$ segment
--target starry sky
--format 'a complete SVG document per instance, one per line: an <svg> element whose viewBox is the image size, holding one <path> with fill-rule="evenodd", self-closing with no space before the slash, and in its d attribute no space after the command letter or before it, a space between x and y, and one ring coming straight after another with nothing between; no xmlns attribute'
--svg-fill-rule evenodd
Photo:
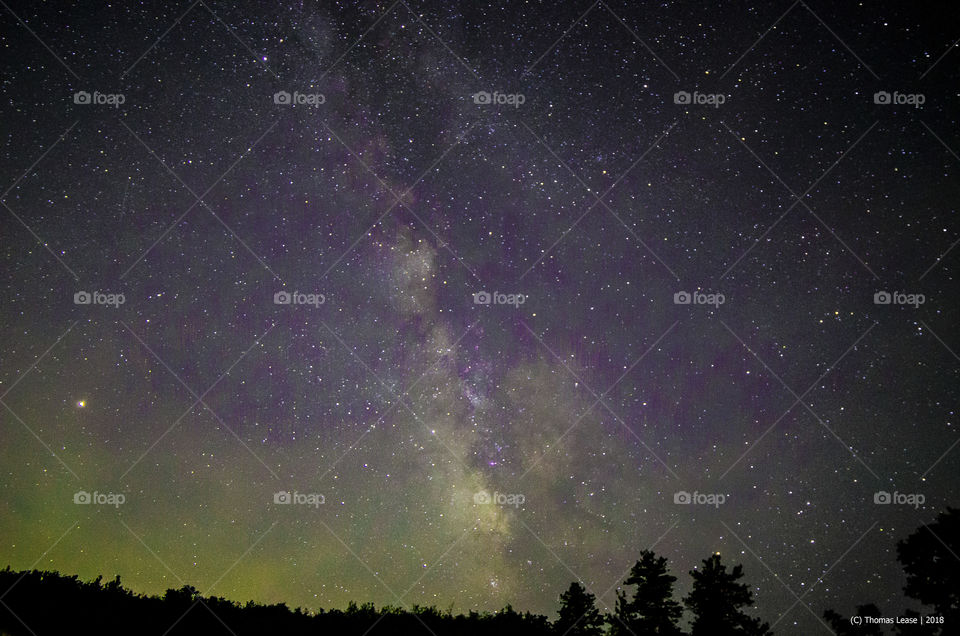
<svg viewBox="0 0 960 636"><path fill-rule="evenodd" d="M761 615L780 633L828 633L818 615L872 601L894 614L905 606L894 544L957 500L958 444L957 266L960 262L957 11L936 3L787 1L700 3L562 2L140 2L82 6L4 1L0 13L0 261L0 564L122 579L135 592L157 593L189 582L204 593L319 609L361 602L490 611L507 605L553 616L559 593L580 579L606 609L641 549L666 555L684 595L690 569L715 551L744 567Z"/></svg>

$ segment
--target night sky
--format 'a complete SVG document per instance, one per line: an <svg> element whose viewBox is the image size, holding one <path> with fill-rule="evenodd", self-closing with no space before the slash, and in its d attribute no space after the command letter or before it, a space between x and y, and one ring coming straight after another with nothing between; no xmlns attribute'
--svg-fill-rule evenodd
<svg viewBox="0 0 960 636"><path fill-rule="evenodd" d="M198 2L105 4L0 2L0 238L0 565L121 579L136 592L155 593L188 583L207 594L320 609L361 602L491 611L507 605L555 616L558 594L579 578L607 609L641 549L668 557L681 596L690 589L688 571L714 552L744 566L759 615L779 633L824 633L822 610L874 601L892 617L905 607L895 543L958 499L958 317L960 14L945 3L807 3L457 2ZM100 501L74 503L82 490Z"/></svg>

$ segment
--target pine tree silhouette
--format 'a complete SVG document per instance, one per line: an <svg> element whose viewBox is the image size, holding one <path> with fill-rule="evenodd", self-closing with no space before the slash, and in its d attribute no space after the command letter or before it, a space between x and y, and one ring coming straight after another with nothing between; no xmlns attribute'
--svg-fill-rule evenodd
<svg viewBox="0 0 960 636"><path fill-rule="evenodd" d="M677 578L669 574L666 566L667 560L648 550L644 550L624 582L625 586L633 585L637 586L632 598L628 599L623 591L618 592L615 613L611 619L611 636L625 636L633 634L637 636L654 635L676 636L681 633L677 623L682 614L682 607L673 598L673 585Z"/></svg>
<svg viewBox="0 0 960 636"><path fill-rule="evenodd" d="M904 591L907 596L934 608L933 614L941 615L944 620L943 625L925 625L926 630L939 628L940 633L954 633L960 623L960 570L956 557L960 552L960 509L948 507L933 523L923 525L905 539L897 543L897 559L902 564L907 580Z"/></svg>
<svg viewBox="0 0 960 636"><path fill-rule="evenodd" d="M572 582L567 591L561 594L560 601L559 617L553 625L553 632L558 636L598 636L603 633L604 618L595 605L595 596L589 592L578 582Z"/></svg>
<svg viewBox="0 0 960 636"><path fill-rule="evenodd" d="M742 612L740 608L753 606L753 595L747 585L738 582L743 576L742 565L737 565L729 573L719 554L715 554L703 561L703 569L694 569L690 573L693 578L693 587L690 593L684 600L686 606L694 615L691 636L770 636L769 625L749 616Z"/></svg>

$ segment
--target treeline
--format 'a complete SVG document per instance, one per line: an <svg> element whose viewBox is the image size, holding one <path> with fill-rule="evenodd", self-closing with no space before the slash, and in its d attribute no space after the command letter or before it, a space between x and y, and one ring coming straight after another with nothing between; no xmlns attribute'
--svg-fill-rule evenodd
<svg viewBox="0 0 960 636"><path fill-rule="evenodd" d="M681 621L689 618L689 636L770 636L770 626L744 612L755 602L739 564L729 569L715 553L688 574L693 578L689 593L679 601L674 598L675 577L668 571L666 558L644 550L619 589L613 611L604 614L596 605L596 598L579 582L572 583L559 599L558 618L551 622L546 616L516 611L509 605L500 611L457 614L431 607L376 607L371 603L350 603L347 608L310 612L281 603L268 605L251 601L242 604L215 596L204 597L192 585L166 591L162 596L137 594L123 587L119 576L105 584L101 576L90 582L48 571L0 571L0 636L39 636L73 634L135 634L147 636L212 635L343 635L394 634L532 636L682 636ZM897 545L897 556L907 575L906 595L931 609L927 614L889 608L886 614L870 603L856 607L856 616L917 617L924 634L953 634L960 621L960 511L950 508L933 523L923 526ZM849 618L827 609L823 619L838 636L919 632L915 624L907 623L889 628L874 624L852 625ZM926 616L943 617L940 623L924 622Z"/></svg>
<svg viewBox="0 0 960 636"><path fill-rule="evenodd" d="M516 611L509 605L498 612L474 612L456 615L433 607L414 606L410 609L388 606L377 609L372 603L350 603L346 609L311 612L287 607L284 603L266 605L250 601L243 605L217 596L204 597L192 585L166 591L162 596L137 594L123 587L119 576L105 584L101 576L90 582L48 571L0 570L0 632L20 636L36 636L72 634L136 634L162 636L227 634L233 636L260 635L304 635L431 634L435 636L458 635L591 636L601 634L642 636L646 634L680 635L679 623L684 607L693 614L692 634L759 636L769 634L767 627L741 610L753 604L752 592L739 580L743 575L741 565L728 570L717 554L703 561L703 567L692 570L693 588L682 604L673 599L674 577L667 572L666 559L644 550L618 593L615 610L609 614L600 613L594 596L576 581L560 596L559 617L552 623L546 616Z"/></svg>

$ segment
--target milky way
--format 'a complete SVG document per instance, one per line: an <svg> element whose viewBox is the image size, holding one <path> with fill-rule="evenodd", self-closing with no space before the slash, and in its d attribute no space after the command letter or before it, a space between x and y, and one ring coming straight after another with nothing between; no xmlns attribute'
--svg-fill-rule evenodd
<svg viewBox="0 0 960 636"><path fill-rule="evenodd" d="M507 605L553 616L560 592L580 578L607 610L641 549L666 556L684 594L690 569L714 552L744 567L761 615L779 633L827 633L817 616L870 601L894 611L905 606L894 544L956 500L958 371L956 269L960 252L957 15L895 3L733 3L715 7L620 2L526 3L201 3L62 8L16 1L2 11L0 277L0 564L112 578L146 594L189 583L206 593L318 609L360 602L489 611Z"/></svg>

